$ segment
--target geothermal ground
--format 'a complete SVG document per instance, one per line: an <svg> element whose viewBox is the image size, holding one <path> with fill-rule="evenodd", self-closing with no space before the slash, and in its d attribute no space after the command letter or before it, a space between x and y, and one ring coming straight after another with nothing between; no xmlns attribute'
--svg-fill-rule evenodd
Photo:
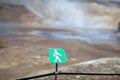
<svg viewBox="0 0 120 80"><path fill-rule="evenodd" d="M74 64L89 60L101 58L120 58L120 34L117 29L118 28L118 24L120 20L120 8L114 4L109 5L93 2L83 2L81 5L86 8L85 9L87 13L87 14L84 15L84 20L86 21L86 25L82 25L83 27L78 28L80 27L73 25L66 25L66 28L61 25L54 25L52 24L57 22L54 20L52 21L48 20L43 21L43 19L39 18L34 14L29 11L30 10L23 6L14 5L2 4L0 6L0 80L15 80L16 78L20 78L22 77L38 75L54 71L54 69L55 65L50 64L47 52L48 48L54 47L55 48L57 47L65 49L68 60L69 60L67 64L60 65L60 70L65 69ZM60 80L64 80L63 78ZM77 5L79 5L78 2Z"/></svg>

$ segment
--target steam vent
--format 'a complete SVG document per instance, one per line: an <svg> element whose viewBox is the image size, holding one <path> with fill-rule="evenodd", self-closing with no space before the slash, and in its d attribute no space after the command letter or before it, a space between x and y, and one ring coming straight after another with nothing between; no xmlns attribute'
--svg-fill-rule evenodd
<svg viewBox="0 0 120 80"><path fill-rule="evenodd" d="M76 73L74 72L83 73L97 73L120 74L120 0L0 0L0 80L14 80L27 77L31 77L44 74L55 72L55 62L58 62L58 71L63 72L71 72ZM57 75L58 80L120 80L120 76L118 75L103 76L79 75ZM38 78L32 80L54 80L56 76L52 75L54 76L50 76ZM52 55L51 59L54 64L50 63L49 58L48 51ZM54 50L52 52L47 50L52 49ZM63 64L59 64L59 61L63 62ZM62 56L64 56L62 61ZM66 59L66 62L63 60Z"/></svg>

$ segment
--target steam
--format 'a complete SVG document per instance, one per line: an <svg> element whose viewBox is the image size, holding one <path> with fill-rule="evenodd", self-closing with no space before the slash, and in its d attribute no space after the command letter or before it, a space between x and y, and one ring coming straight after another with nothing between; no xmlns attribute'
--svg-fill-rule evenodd
<svg viewBox="0 0 120 80"><path fill-rule="evenodd" d="M111 17L106 14L104 15L100 13L102 13L106 12L105 10L107 9L111 14L111 9L107 7L104 6L102 7L106 9L104 10L103 9L100 11L98 10L98 13L96 13L92 14L92 13L89 12L89 10L97 11L97 9L95 8L94 7L96 7L98 7L100 9L102 8L98 6L100 5L95 5L92 7L86 6L83 7L82 5L82 1L80 4L80 1L74 0L22 0L25 6L32 12L37 15L40 19L41 21L42 19L42 24L45 25L51 26L57 28L71 28L75 30L86 29L84 30L88 29L87 30L93 29L91 30L96 29L108 29L112 27L111 23L109 23L110 19L112 19L112 17ZM100 14L102 16L97 16L93 14ZM93 4L90 5L92 6L94 5ZM88 10L88 13L87 11Z"/></svg>
<svg viewBox="0 0 120 80"><path fill-rule="evenodd" d="M44 24L46 24L56 26L62 26L60 27L64 26L62 27L66 26L73 27L71 26L76 27L83 27L84 21L84 13L82 9L82 8L79 7L79 9L75 2L72 1L72 2L69 0L42 0L44 1L40 0L23 0L28 9L34 13L41 19L42 19Z"/></svg>

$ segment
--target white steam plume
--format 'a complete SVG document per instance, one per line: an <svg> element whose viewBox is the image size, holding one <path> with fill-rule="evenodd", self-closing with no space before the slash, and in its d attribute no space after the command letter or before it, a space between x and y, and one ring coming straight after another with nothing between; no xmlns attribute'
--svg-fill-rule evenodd
<svg viewBox="0 0 120 80"><path fill-rule="evenodd" d="M79 7L78 9L78 7L74 1L71 2L70 0L23 0L28 9L29 9L43 20L45 24L47 24L64 27L64 26L77 27L83 27L84 21L84 14L82 8Z"/></svg>

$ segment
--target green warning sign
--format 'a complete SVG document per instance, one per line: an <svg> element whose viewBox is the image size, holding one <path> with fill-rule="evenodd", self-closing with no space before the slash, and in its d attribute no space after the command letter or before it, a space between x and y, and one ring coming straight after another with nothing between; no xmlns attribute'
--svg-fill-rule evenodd
<svg viewBox="0 0 120 80"><path fill-rule="evenodd" d="M67 61L67 59L64 49L60 48L49 48L48 50L49 60L50 58L50 63L54 64L58 63L58 64L62 63L66 63Z"/></svg>

